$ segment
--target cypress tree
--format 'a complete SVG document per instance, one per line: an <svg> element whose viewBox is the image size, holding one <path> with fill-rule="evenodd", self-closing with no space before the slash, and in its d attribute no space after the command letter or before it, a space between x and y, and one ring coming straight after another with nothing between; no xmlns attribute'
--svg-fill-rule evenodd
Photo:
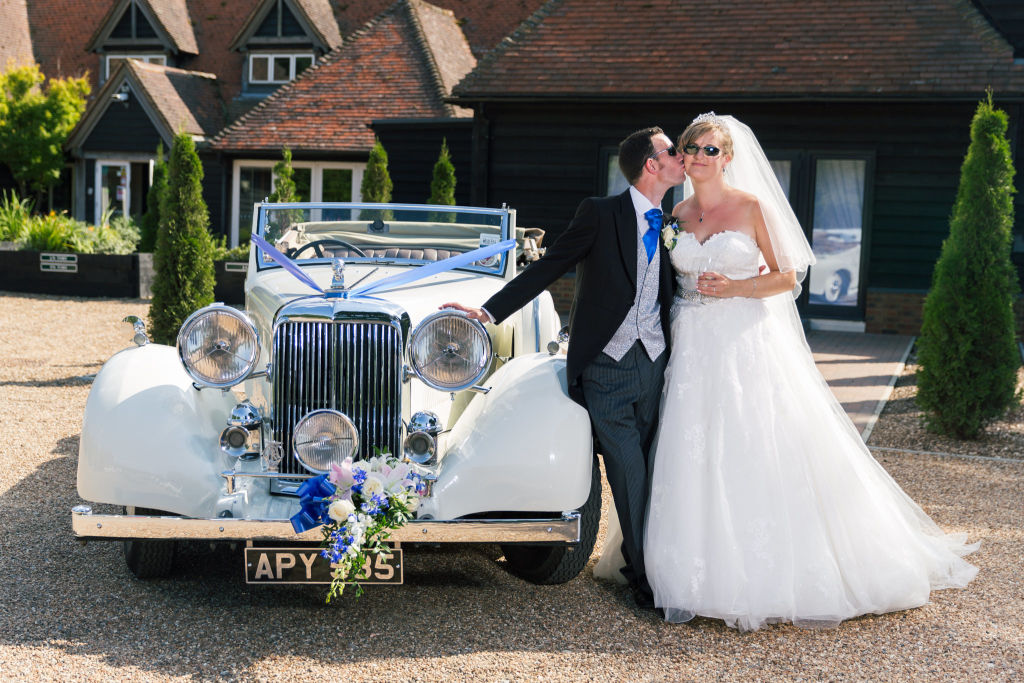
<svg viewBox="0 0 1024 683"><path fill-rule="evenodd" d="M431 185L431 193L427 204L438 205L455 205L455 189L456 183L455 172L446 142L444 137L438 159L434 164ZM438 213L432 215L432 220L451 222L455 221L455 213Z"/></svg>
<svg viewBox="0 0 1024 683"><path fill-rule="evenodd" d="M971 142L962 166L960 185L950 221L950 231L934 269L931 289L925 301L922 330L918 343L917 401L924 411L928 429L960 438L977 438L985 426L1019 401L1016 373L1021 361L1016 346L1012 305L1019 288L1011 257L1013 215L1014 171L1007 134L1007 113L994 108L990 91L987 100L980 102L971 125Z"/></svg>
<svg viewBox="0 0 1024 683"><path fill-rule="evenodd" d="M268 198L269 202L276 203L292 202L296 201L296 185L293 179L294 171L292 167L292 154L289 148L282 148L282 160L277 162L273 168L273 172L275 188Z"/></svg>
<svg viewBox="0 0 1024 683"><path fill-rule="evenodd" d="M392 195L393 184L388 172L388 156L380 140L376 139L370 154L361 185L361 191L362 201L385 203L390 202Z"/></svg>
<svg viewBox="0 0 1024 683"><path fill-rule="evenodd" d="M208 231L209 220L207 207L202 197L201 183L203 172L192 138L187 133L179 133L175 138L170 154L167 185L160 208L160 221L154 258L153 296L150 312L150 325L153 339L158 343L173 344L182 323L194 311L213 302L214 275L213 260L213 242Z"/></svg>
<svg viewBox="0 0 1024 683"><path fill-rule="evenodd" d="M160 219L160 204L162 196L166 193L167 183L167 165L164 158L162 141L158 144L153 172L153 179L146 198L147 209L142 218L140 228L141 235L138 247L138 252L153 252L155 249Z"/></svg>

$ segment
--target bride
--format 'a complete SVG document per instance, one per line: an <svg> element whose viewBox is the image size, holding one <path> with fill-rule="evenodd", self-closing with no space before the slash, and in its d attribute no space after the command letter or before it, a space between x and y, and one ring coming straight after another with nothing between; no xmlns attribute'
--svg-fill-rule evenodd
<svg viewBox="0 0 1024 683"><path fill-rule="evenodd" d="M814 365L793 301L802 279L815 257L751 129L732 117L708 113L695 118L678 142L694 193L672 210L683 230L665 232L679 288L672 314L672 354L667 368L656 444L644 548L648 579L667 621L684 622L697 615L721 619L731 627L752 631L772 622L790 622L803 627L826 627L858 615L903 610L925 604L932 589L966 586L978 570L961 558L978 547L966 545L965 535L945 535L872 457ZM618 560L609 552L595 570L595 575L613 578ZM614 537L604 548L617 547Z"/></svg>

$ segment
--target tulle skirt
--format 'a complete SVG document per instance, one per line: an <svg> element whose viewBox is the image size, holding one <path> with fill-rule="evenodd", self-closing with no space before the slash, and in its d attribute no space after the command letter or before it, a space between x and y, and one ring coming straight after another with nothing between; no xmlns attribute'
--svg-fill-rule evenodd
<svg viewBox="0 0 1024 683"><path fill-rule="evenodd" d="M779 620L807 627L827 627L859 615L908 609L927 603L930 590L966 586L978 570L961 558L978 547L966 544L966 534L945 534L876 462L816 368L802 334L760 300L730 299L706 305L678 302L673 310L673 350L667 371L655 454L645 540L645 563L657 606L664 608L667 621L686 621L697 615L722 619L730 626L748 631ZM608 576L611 559L596 571Z"/></svg>

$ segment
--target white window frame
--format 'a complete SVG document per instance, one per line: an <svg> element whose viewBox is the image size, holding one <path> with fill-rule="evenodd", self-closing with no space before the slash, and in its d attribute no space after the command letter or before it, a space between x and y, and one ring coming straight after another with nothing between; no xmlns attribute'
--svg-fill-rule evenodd
<svg viewBox="0 0 1024 683"><path fill-rule="evenodd" d="M154 52L152 53L133 53L129 54L111 53L106 54L103 61L104 69L104 81L109 78L110 72L110 59L116 59L120 60L133 59L145 62L167 66L167 55L163 53Z"/></svg>
<svg viewBox="0 0 1024 683"><path fill-rule="evenodd" d="M275 53L259 52L254 52L249 54L248 61L248 80L250 84L258 85L269 84L278 84L290 82L296 77L296 61L300 58L309 58L311 61L311 66L316 63L316 56L311 52L301 52L289 53L279 52ZM286 80L273 79L273 68L274 60L278 58L285 58L289 59L289 75ZM268 79L255 79L253 72L253 66L255 58L264 58L268 59Z"/></svg>
<svg viewBox="0 0 1024 683"><path fill-rule="evenodd" d="M127 216L130 207L131 177L131 160L103 158L96 159L94 175L94 223L98 226L103 213L101 188L103 175L102 170L105 166L123 168L125 181L122 185L125 189L123 199L121 200L122 214Z"/></svg>
<svg viewBox="0 0 1024 683"><path fill-rule="evenodd" d="M323 182L323 170L328 169L346 169L352 171L352 202L361 202L361 187L363 175L366 166L366 162L318 162L293 160L292 169L311 169L310 188L310 202L321 202ZM272 168L279 160L236 159L232 165L232 185L230 243L231 247L238 247L240 207L240 174L242 168ZM276 190L273 174L271 180L271 191Z"/></svg>

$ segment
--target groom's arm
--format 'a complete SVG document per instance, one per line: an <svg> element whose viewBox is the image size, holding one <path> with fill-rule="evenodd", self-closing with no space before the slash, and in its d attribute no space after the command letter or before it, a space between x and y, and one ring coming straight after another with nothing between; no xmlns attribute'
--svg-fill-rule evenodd
<svg viewBox="0 0 1024 683"><path fill-rule="evenodd" d="M598 232L598 211L593 197L581 202L573 219L566 230L552 245L547 248L543 257L533 263L484 303L481 308L471 308L452 302L444 304L442 308L450 307L458 309L483 322L500 322L525 305L572 268L589 253Z"/></svg>

